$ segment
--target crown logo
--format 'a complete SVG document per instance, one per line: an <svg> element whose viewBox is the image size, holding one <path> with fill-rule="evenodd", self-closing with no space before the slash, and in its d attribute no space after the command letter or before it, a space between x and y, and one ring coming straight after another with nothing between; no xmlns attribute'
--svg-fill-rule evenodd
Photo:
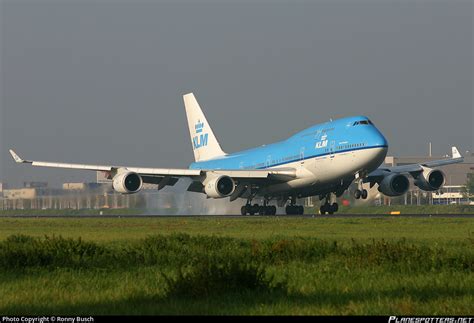
<svg viewBox="0 0 474 323"><path fill-rule="evenodd" d="M195 131L196 133L200 133L202 132L204 127L204 123L199 120L198 121L195 125Z"/></svg>

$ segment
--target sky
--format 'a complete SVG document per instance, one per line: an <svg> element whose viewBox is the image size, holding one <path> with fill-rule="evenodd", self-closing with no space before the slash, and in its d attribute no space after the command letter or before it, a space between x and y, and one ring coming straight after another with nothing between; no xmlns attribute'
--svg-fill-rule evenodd
<svg viewBox="0 0 474 323"><path fill-rule="evenodd" d="M428 142L433 142L433 155L447 155L454 144L463 153L474 150L473 81L473 22L474 2L454 0L426 1L351 0L301 1L212 1L190 0L156 1L108 0L88 1L0 0L0 180L14 186L26 181L47 181L54 185L67 181L78 182L95 180L95 174L90 172L37 168L14 164L7 151L13 147L24 159L153 167L187 168L194 159L181 95L191 92L195 94L224 151L233 152L283 139L309 126L339 117L354 115L367 115L385 135L389 143L389 155L428 155Z"/></svg>

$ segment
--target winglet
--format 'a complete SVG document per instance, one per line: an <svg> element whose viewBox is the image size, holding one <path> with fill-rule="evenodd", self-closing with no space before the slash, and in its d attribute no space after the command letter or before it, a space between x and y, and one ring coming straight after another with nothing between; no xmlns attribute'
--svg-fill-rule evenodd
<svg viewBox="0 0 474 323"><path fill-rule="evenodd" d="M26 161L22 159L11 149L9 151L12 157L16 163L22 163L26 162Z"/></svg>
<svg viewBox="0 0 474 323"><path fill-rule="evenodd" d="M457 148L454 145L452 148L452 156L453 160L455 158L461 158L462 156L459 152Z"/></svg>

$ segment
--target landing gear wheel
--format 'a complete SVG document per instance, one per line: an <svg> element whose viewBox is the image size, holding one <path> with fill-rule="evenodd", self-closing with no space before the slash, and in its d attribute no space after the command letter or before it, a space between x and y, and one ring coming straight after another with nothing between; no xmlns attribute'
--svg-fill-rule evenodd
<svg viewBox="0 0 474 323"><path fill-rule="evenodd" d="M245 205L241 207L241 215L246 215L247 213L247 205Z"/></svg>
<svg viewBox="0 0 474 323"><path fill-rule="evenodd" d="M331 204L333 205L328 205L329 214L332 215L336 212L338 211L338 204L336 203Z"/></svg>
<svg viewBox="0 0 474 323"><path fill-rule="evenodd" d="M321 214L330 214L331 210L331 206L330 204L326 202L326 203L321 206L322 212L321 210Z"/></svg>
<svg viewBox="0 0 474 323"><path fill-rule="evenodd" d="M367 199L368 197L368 193L366 189L363 189L361 193L362 200L363 199Z"/></svg>
<svg viewBox="0 0 474 323"><path fill-rule="evenodd" d="M287 215L303 215L304 213L304 207L301 205L288 205L285 210Z"/></svg>
<svg viewBox="0 0 474 323"><path fill-rule="evenodd" d="M320 213L323 215L327 214L326 213L331 215L338 211L338 204L336 203L331 204L327 203L326 203L320 206Z"/></svg>
<svg viewBox="0 0 474 323"><path fill-rule="evenodd" d="M274 206L265 206L261 207L263 208L263 214L261 210L260 212L260 215L275 215L276 213L276 207Z"/></svg>
<svg viewBox="0 0 474 323"><path fill-rule="evenodd" d="M362 195L362 191L358 189L354 192L354 198L356 199L360 199L360 198Z"/></svg>
<svg viewBox="0 0 474 323"><path fill-rule="evenodd" d="M321 215L325 215L327 211L326 212L325 204L324 204L320 206L320 213Z"/></svg>
<svg viewBox="0 0 474 323"><path fill-rule="evenodd" d="M276 215L276 210L277 212L276 206L271 206L269 207L270 209L270 213L268 214L272 215Z"/></svg>
<svg viewBox="0 0 474 323"><path fill-rule="evenodd" d="M251 209L250 215L254 215L260 212L259 211L260 208L258 204L255 204L249 208Z"/></svg>
<svg viewBox="0 0 474 323"><path fill-rule="evenodd" d="M255 205L251 206L253 205L248 205L247 208L247 212L249 215L253 215L258 212L258 204L256 209Z"/></svg>

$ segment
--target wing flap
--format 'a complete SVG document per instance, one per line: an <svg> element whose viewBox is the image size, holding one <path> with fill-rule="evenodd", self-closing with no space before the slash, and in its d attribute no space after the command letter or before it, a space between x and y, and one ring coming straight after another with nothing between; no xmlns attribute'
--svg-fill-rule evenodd
<svg viewBox="0 0 474 323"><path fill-rule="evenodd" d="M277 179L288 180L296 178L296 170L292 168L273 168L275 169L253 170L209 170L206 172L211 172L215 174L222 175L226 175L235 179Z"/></svg>
<svg viewBox="0 0 474 323"><path fill-rule="evenodd" d="M163 176L186 176L184 177L198 176L202 174L201 170L183 169L178 169L156 168L148 168L128 167L123 167L130 171L140 174L154 176L152 175Z"/></svg>

